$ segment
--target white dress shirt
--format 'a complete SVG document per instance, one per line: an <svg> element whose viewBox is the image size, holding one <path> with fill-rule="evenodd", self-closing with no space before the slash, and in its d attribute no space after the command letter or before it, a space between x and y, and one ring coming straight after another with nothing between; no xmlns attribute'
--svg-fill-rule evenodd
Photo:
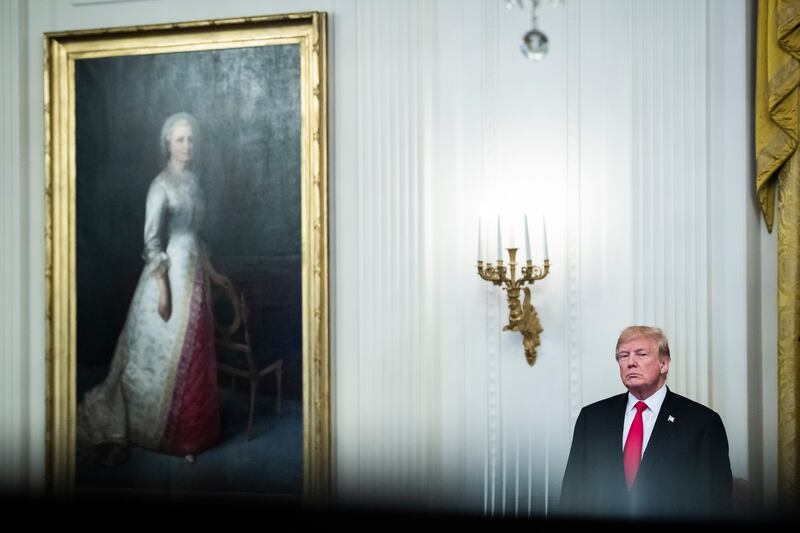
<svg viewBox="0 0 800 533"><path fill-rule="evenodd" d="M642 413L644 434L643 432L642 456L644 453L651 435L661 407L665 398L667 391L666 385L662 385L660 389L649 397L643 400L647 407ZM626 440L634 419L636 412L635 404L641 401L629 392L628 399L623 428L622 443L623 451L624 449Z"/></svg>

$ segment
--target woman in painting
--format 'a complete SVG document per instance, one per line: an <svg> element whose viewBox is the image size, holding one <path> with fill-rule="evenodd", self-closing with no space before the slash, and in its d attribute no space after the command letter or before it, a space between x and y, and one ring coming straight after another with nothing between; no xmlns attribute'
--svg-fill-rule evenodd
<svg viewBox="0 0 800 533"><path fill-rule="evenodd" d="M177 113L167 118L161 130L160 142L167 164L151 183L147 196L144 232L144 259L146 263L137 286L105 380L86 394L78 407L77 434L79 456L91 458L102 464L111 465L126 461L128 443L194 460L194 455L212 447L220 432L213 320L209 278L219 285L229 285L229 281L212 269L198 233L206 208L198 177L189 169L199 131L196 120L187 113Z"/></svg>

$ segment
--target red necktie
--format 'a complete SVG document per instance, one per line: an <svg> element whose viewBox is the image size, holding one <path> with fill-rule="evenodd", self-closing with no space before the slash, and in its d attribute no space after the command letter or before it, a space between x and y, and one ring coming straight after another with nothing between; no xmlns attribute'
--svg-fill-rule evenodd
<svg viewBox="0 0 800 533"><path fill-rule="evenodd" d="M633 485L636 478L641 461L644 431L642 413L647 406L644 402L640 401L634 405L637 410L626 440L624 451L624 469L627 486L629 491Z"/></svg>

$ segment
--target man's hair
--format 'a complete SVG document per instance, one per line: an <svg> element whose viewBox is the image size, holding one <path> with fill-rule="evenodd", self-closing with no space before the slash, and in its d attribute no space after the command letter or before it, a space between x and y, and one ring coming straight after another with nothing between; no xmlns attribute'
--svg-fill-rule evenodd
<svg viewBox="0 0 800 533"><path fill-rule="evenodd" d="M631 340L642 337L646 337L656 342L660 358L671 358L667 337L661 329L649 326L639 326L630 326L626 328L620 333L615 350L615 358L620 345Z"/></svg>

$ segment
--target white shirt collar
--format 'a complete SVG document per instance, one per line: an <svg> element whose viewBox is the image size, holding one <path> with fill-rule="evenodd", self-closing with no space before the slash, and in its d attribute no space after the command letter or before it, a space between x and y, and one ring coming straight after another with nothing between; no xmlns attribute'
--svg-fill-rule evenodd
<svg viewBox="0 0 800 533"><path fill-rule="evenodd" d="M647 405L648 409L654 413L659 412L667 393L667 387L665 383L660 389L643 401ZM641 401L629 392L628 395L628 400L626 412L631 411L634 407L636 403Z"/></svg>

